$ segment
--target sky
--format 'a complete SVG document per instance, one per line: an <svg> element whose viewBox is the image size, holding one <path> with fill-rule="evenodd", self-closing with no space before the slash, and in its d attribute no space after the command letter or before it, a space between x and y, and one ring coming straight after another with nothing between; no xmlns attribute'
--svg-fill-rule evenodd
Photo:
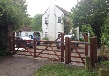
<svg viewBox="0 0 109 76"><path fill-rule="evenodd" d="M72 7L73 7L77 4L77 0L26 0L28 6L27 7L28 15L29 13L31 17L33 17L37 14L41 14L45 13L46 9L47 10L51 3L54 3L59 6L70 12Z"/></svg>

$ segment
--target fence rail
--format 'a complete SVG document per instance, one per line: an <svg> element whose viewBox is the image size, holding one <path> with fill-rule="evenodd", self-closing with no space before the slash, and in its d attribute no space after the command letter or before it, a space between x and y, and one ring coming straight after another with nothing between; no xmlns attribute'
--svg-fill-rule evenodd
<svg viewBox="0 0 109 76"><path fill-rule="evenodd" d="M94 68L97 58L97 37L91 37L90 39L90 43L88 42L88 38L86 34L83 35L85 40L85 42L76 41L72 41L70 38L66 37L64 41L64 33L61 33L59 38L58 38L54 41L48 41L42 40L36 41L35 37L34 40L28 40L33 42L33 45L32 43L33 48L31 52L31 49L25 46L26 45L21 43L23 42L20 40L16 40L14 36L15 35L13 35L9 37L10 39L9 44L9 48L12 54L15 55L15 54L20 55L31 56L35 58L39 57L42 58L46 58L50 60L61 60L61 62L65 62L65 64L68 64L72 62L78 63L82 63L85 64L85 56L88 56L89 55L91 59L91 64ZM59 40L57 39L61 38L61 41L58 43L61 43L60 49L55 49L53 48L58 47L54 44L58 42L57 40ZM23 46L24 50L19 50L20 47L18 46L14 46L18 44L17 43L19 43ZM45 44L37 45L36 42L44 43L47 42L50 44ZM25 52L29 54L20 54L16 52ZM57 56L53 58L49 56L51 55ZM80 60L78 61L73 58L79 58ZM84 45L84 47L80 47L79 45ZM78 46L75 46L75 44L78 44ZM38 48L40 47L45 47L43 48ZM49 52L53 52L54 53L49 53ZM44 55L48 55L48 56L44 56ZM90 46L90 50L89 48ZM89 54L90 52L90 56ZM18 49L15 49L16 48ZM80 51L81 50L83 51ZM74 55L75 54L77 55Z"/></svg>

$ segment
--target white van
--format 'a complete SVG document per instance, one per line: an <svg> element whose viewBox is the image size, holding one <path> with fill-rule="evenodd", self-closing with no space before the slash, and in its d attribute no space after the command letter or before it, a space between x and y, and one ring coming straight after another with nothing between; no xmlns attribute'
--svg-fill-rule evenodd
<svg viewBox="0 0 109 76"><path fill-rule="evenodd" d="M58 42L56 44L57 48L60 49L59 45L60 47L61 45L61 38L57 40ZM65 42L65 37L67 37L71 38L73 36L71 35L64 35L64 42ZM64 43L64 44L65 44L65 43Z"/></svg>

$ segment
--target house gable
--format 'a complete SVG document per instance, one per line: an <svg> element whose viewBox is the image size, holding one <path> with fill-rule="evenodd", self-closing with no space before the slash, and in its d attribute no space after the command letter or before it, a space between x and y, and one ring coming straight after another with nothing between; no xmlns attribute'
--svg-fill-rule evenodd
<svg viewBox="0 0 109 76"><path fill-rule="evenodd" d="M69 14L69 12L62 8L57 5L55 5L57 8L61 10L64 14L64 15L68 16Z"/></svg>

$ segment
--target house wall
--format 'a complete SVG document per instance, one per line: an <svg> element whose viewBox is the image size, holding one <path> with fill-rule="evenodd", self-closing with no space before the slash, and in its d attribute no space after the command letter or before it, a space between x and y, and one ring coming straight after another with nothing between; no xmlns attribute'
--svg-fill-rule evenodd
<svg viewBox="0 0 109 76"><path fill-rule="evenodd" d="M56 18L56 38L58 38L58 34L62 32L63 34L64 32L64 26L62 18L64 17L64 13L59 9L55 6L55 10ZM58 23L58 17L61 17L61 23Z"/></svg>
<svg viewBox="0 0 109 76"><path fill-rule="evenodd" d="M33 33L36 31L27 32L29 31L23 31L20 33L19 31L19 36L25 36L29 37L29 35L32 35L33 37ZM40 33L40 39L42 39L42 32L38 32ZM15 35L16 37L16 33L15 31Z"/></svg>
<svg viewBox="0 0 109 76"><path fill-rule="evenodd" d="M51 40L56 40L54 39L58 38L58 33L63 32L64 32L63 28L64 30L63 23L64 22L58 23L58 17L62 17L61 18L64 16L63 12L54 5L53 4L51 5L50 6L47 10L42 17L42 25L43 35L42 33L43 36L41 37L45 37L45 33L46 31L48 35L47 35L50 41ZM45 24L45 17L49 18L48 19L48 25Z"/></svg>
<svg viewBox="0 0 109 76"><path fill-rule="evenodd" d="M48 10L49 11L48 9L42 17L42 38L44 38L46 33L47 35L48 33L48 26L49 25L45 24L45 18L48 18L49 16Z"/></svg>
<svg viewBox="0 0 109 76"><path fill-rule="evenodd" d="M32 37L34 32L32 32L22 31L21 34L21 36L27 36L32 35Z"/></svg>

